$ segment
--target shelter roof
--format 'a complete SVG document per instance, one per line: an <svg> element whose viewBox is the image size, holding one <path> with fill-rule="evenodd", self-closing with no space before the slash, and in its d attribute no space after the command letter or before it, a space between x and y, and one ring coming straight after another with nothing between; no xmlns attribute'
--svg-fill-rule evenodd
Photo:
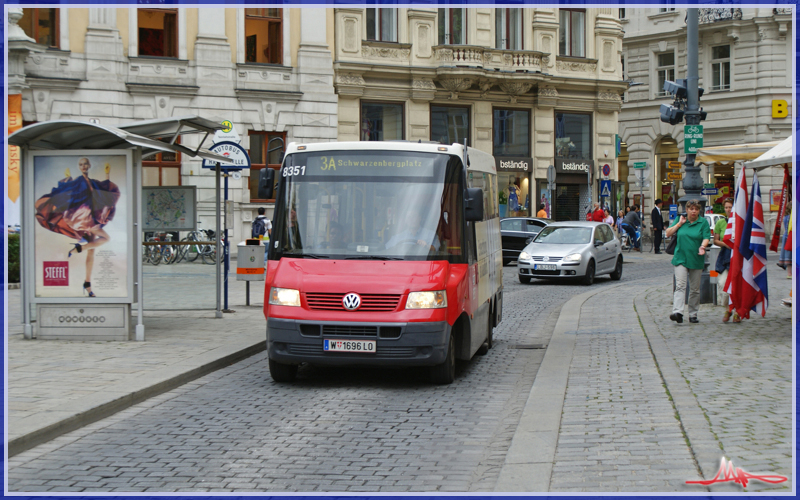
<svg viewBox="0 0 800 500"><path fill-rule="evenodd" d="M209 120L195 116L185 116L165 119L144 121L115 126L69 120L59 120L36 123L23 128L10 135L8 139L9 144L37 150L119 149L129 149L137 146L142 147L142 155L146 156L160 151L177 152L214 161L226 161L224 157L201 147L196 150L174 143L179 135L203 133L210 134L223 126Z"/></svg>
<svg viewBox="0 0 800 500"><path fill-rule="evenodd" d="M779 143L777 140L772 142L741 144L700 148L695 158L695 163L730 165L738 161L746 161L755 159Z"/></svg>

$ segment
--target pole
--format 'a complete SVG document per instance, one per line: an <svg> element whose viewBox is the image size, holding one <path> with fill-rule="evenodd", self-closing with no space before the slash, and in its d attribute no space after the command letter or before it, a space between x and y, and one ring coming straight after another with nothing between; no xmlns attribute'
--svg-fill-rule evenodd
<svg viewBox="0 0 800 500"><path fill-rule="evenodd" d="M216 269L216 307L215 318L222 318L221 303L221 278L220 261L219 257L221 249L220 241L221 231L221 219L220 196L220 163L216 161L215 174L215 188L216 212L215 216L216 220L216 232L215 236L216 254L215 271Z"/></svg>
<svg viewBox="0 0 800 500"><path fill-rule="evenodd" d="M687 126L700 124L698 85L698 8L688 8L687 13L687 108L685 114L685 121ZM696 154L687 154L684 164L685 172L683 183L685 194L679 201L685 207L685 202L698 199L701 203L705 203L701 195L703 181L700 175L700 168L695 165Z"/></svg>
<svg viewBox="0 0 800 500"><path fill-rule="evenodd" d="M230 266L229 259L229 243L228 226L227 222L229 217L227 204L228 198L228 173L226 172L224 179L224 192L225 218L224 241L224 307L223 312L234 312L229 309L228 294L228 278Z"/></svg>

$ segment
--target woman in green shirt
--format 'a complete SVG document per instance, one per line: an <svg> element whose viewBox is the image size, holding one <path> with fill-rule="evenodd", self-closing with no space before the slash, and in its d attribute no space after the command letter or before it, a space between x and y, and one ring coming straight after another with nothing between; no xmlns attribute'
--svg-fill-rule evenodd
<svg viewBox="0 0 800 500"><path fill-rule="evenodd" d="M676 246L672 262L674 269L676 287L673 298L673 309L669 319L682 324L687 282L689 286L689 322L698 323L697 313L699 308L701 275L704 265L706 248L709 243L710 235L710 227L704 217L700 217L702 207L699 201L691 200L686 203L687 216L681 215L666 231L666 237L677 237Z"/></svg>

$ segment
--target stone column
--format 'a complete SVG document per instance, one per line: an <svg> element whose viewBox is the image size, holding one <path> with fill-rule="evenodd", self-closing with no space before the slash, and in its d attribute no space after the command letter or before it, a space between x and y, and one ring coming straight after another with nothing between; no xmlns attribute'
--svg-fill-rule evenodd
<svg viewBox="0 0 800 500"><path fill-rule="evenodd" d="M89 8L89 24L85 37L85 51L87 80L100 80L119 83L124 89L124 82L127 78L127 69L123 54L123 44L116 26L116 8Z"/></svg>
<svg viewBox="0 0 800 500"><path fill-rule="evenodd" d="M327 35L328 15L333 16L333 12L323 8L304 8L299 11L301 16L300 29L300 41L296 64L296 69L302 97L295 107L295 126L292 131L293 139L298 141L315 142L336 140L337 136L338 97L334 92L334 74L331 50L327 43Z"/></svg>
<svg viewBox="0 0 800 500"><path fill-rule="evenodd" d="M226 95L232 95L231 84L234 80L233 65L231 59L231 53L230 44L225 32L225 8L207 8L198 8L198 34L195 42L193 59L196 63L197 71L197 82L199 86L210 86L217 87L220 92L224 90ZM241 32L238 36L245 36Z"/></svg>

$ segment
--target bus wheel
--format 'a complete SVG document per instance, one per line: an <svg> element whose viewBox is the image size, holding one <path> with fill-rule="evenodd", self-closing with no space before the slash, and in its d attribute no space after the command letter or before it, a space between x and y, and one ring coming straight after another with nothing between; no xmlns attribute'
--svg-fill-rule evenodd
<svg viewBox="0 0 800 500"><path fill-rule="evenodd" d="M269 358L269 370L271 376L275 382L292 382L295 380L298 368L298 365L289 365L280 363Z"/></svg>
<svg viewBox="0 0 800 500"><path fill-rule="evenodd" d="M437 385L444 385L451 384L455 378L455 344L454 335L451 333L449 340L448 350L444 362L438 365L432 366L430 370L431 382Z"/></svg>

